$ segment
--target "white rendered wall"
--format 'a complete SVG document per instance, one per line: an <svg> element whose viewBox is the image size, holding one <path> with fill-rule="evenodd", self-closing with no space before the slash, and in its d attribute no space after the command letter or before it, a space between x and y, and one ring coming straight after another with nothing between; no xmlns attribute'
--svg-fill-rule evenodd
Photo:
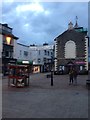
<svg viewBox="0 0 90 120"><path fill-rule="evenodd" d="M20 44L17 43L15 47L15 57L19 60L29 60L29 54L28 52L28 56L26 56L24 55L24 51L30 52L29 51L29 47L28 46L24 46ZM21 55L20 53L21 50Z"/></svg>
<svg viewBox="0 0 90 120"><path fill-rule="evenodd" d="M29 55L30 60L32 60L34 64L39 64L43 65L44 63L43 59L46 58L47 59L51 59L51 54L47 55L44 54L44 50L49 51L49 53L53 52L53 45L48 45L42 46L44 45L40 46L30 46L29 49L30 57ZM38 63L38 59L40 59L40 63ZM40 51L40 55L39 53Z"/></svg>
<svg viewBox="0 0 90 120"><path fill-rule="evenodd" d="M17 40L14 39L14 49L13 58L17 59L17 48L18 50L17 45Z"/></svg>
<svg viewBox="0 0 90 120"><path fill-rule="evenodd" d="M40 65L38 64L43 65L44 65L44 58L49 59L51 59L51 52L53 52L53 45L49 45L45 46L41 45L43 46L24 46L15 42L17 42L15 39L14 43L15 47L14 48L14 58L18 59L19 60L28 60L33 61L34 66L35 65ZM49 55L45 55L44 53L44 49L45 50L49 51L50 54ZM28 52L28 56L26 58L24 55L24 51L27 51ZM20 51L22 51L21 55L20 56ZM38 59L40 59L40 62L38 62ZM39 53L40 51L40 55Z"/></svg>

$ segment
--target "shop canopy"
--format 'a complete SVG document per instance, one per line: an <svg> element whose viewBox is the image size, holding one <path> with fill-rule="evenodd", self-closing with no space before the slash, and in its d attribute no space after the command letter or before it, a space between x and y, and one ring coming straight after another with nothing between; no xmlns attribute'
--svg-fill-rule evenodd
<svg viewBox="0 0 90 120"><path fill-rule="evenodd" d="M33 61L23 60L17 60L17 64L27 64L32 65L33 63Z"/></svg>

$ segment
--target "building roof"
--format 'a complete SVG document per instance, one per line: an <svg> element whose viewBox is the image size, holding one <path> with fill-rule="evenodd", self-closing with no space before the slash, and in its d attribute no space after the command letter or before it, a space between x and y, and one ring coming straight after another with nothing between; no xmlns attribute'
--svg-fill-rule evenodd
<svg viewBox="0 0 90 120"><path fill-rule="evenodd" d="M8 36L10 36L16 40L19 39L19 38L14 35L11 33L9 33L4 31L0 31L0 34Z"/></svg>
<svg viewBox="0 0 90 120"><path fill-rule="evenodd" d="M9 28L8 24L4 23L6 24L1 24L0 22L1 25L6 27L10 29L14 29L10 27Z"/></svg>
<svg viewBox="0 0 90 120"><path fill-rule="evenodd" d="M73 28L73 23L70 21L68 25L68 29L55 38L54 41L56 41L56 39L60 37L64 34L69 31L73 31L81 33L86 33L87 35L87 29L83 28L84 27L79 27L77 20L78 20L78 17L76 15L76 22L74 27ZM72 27L71 28L71 26L72 26ZM70 28L70 29L69 30L69 28Z"/></svg>
<svg viewBox="0 0 90 120"><path fill-rule="evenodd" d="M41 45L37 45L39 46L30 46L29 48L32 50L46 50L49 49L47 50L53 49L54 45L43 45L45 46Z"/></svg>
<svg viewBox="0 0 90 120"><path fill-rule="evenodd" d="M54 41L56 41L56 39L60 37L69 31L71 32L80 33L86 33L87 35L87 29L86 29L82 27L77 27L79 28L75 28L71 30L68 30L68 29L55 38Z"/></svg>
<svg viewBox="0 0 90 120"><path fill-rule="evenodd" d="M12 34L12 28L7 25L9 24L4 23L6 24L1 24L0 22L1 29L0 30L0 34L13 37L13 38L17 40L18 38L19 40L19 38ZM9 28L10 31L9 32L7 28ZM6 29L3 29L3 25L5 28Z"/></svg>
<svg viewBox="0 0 90 120"><path fill-rule="evenodd" d="M18 43L16 44L26 47L30 47L28 45L20 44L22 43Z"/></svg>

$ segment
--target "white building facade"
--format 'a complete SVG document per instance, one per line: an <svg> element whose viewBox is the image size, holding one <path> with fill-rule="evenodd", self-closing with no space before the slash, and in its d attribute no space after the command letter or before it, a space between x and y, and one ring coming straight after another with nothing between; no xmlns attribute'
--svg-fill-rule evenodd
<svg viewBox="0 0 90 120"><path fill-rule="evenodd" d="M55 43L55 70L56 74L68 74L71 68L73 68L77 69L78 73L81 74L87 74L88 70L88 42L87 29L78 26L77 21L76 22L75 26L73 26L72 22L69 23L68 28L68 29L54 39Z"/></svg>
<svg viewBox="0 0 90 120"><path fill-rule="evenodd" d="M43 45L37 45L39 46L35 45L31 45L29 46L18 43L15 45L14 52L14 58L18 59L17 60L17 62L26 61L32 62L33 64L33 71L34 73L43 72L47 72L51 70L52 59L54 55L54 48L53 50L54 45L47 45L49 44Z"/></svg>
<svg viewBox="0 0 90 120"><path fill-rule="evenodd" d="M20 39L18 37L14 36L12 32L13 28L9 27L8 24L1 24L0 22L0 64L1 62L0 67L1 65L0 70L0 72L3 65L3 70L5 73L6 74L8 70L8 64L16 64L20 62L25 61L25 62L27 61L32 62L34 67L33 68L33 72L46 72L51 70L52 63L54 54L54 45L49 45L46 43L42 45L32 45L28 46L20 43L18 43L18 39Z"/></svg>
<svg viewBox="0 0 90 120"><path fill-rule="evenodd" d="M17 43L14 50L14 57L19 61L25 60L29 60L29 46L24 45L19 43Z"/></svg>
<svg viewBox="0 0 90 120"><path fill-rule="evenodd" d="M30 60L34 61L33 62L33 65L36 66L37 71L39 69L40 72L49 72L51 69L52 60L54 55L54 45L50 45L46 44L45 45L37 46L30 46L29 48L30 56Z"/></svg>
<svg viewBox="0 0 90 120"><path fill-rule="evenodd" d="M3 75L7 75L8 73L8 66L9 62L10 64L14 63L15 64L17 60L14 58L14 51L15 43L17 43L17 39L19 38L14 35L13 34L13 28L9 27L8 24L1 24L0 22L0 64L1 62L0 67L0 72L2 67L2 71Z"/></svg>

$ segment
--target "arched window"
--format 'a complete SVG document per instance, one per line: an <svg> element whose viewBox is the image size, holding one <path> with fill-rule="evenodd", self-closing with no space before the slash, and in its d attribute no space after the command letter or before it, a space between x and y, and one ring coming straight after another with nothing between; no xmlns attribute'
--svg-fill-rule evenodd
<svg viewBox="0 0 90 120"><path fill-rule="evenodd" d="M70 41L66 42L65 47L65 58L75 58L76 56L76 46L74 41L68 40Z"/></svg>

